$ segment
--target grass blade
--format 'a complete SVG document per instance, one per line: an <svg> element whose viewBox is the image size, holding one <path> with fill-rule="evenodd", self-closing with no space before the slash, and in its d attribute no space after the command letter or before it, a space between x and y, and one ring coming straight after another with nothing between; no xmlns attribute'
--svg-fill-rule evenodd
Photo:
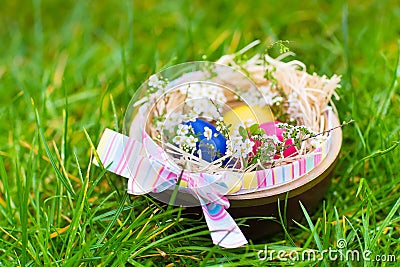
<svg viewBox="0 0 400 267"><path fill-rule="evenodd" d="M40 117L38 111L35 107L33 100L32 101L32 105L33 105L35 109L36 121L37 126L41 140L44 147L47 155L50 160L50 162L57 176L61 181L67 190L71 195L74 198L76 198L76 195L70 182L69 179L62 174L57 166L57 165L56 161L47 144L46 138L45 138L42 126L40 121Z"/></svg>
<svg viewBox="0 0 400 267"><path fill-rule="evenodd" d="M316 234L316 229L307 211L301 202L299 201L300 206L306 219L310 229L313 234L314 238L315 241L319 250L322 251L323 249L321 241L317 233Z"/></svg>
<svg viewBox="0 0 400 267"><path fill-rule="evenodd" d="M374 251L375 246L382 234L385 229L390 223L390 222L400 207L400 197L399 197L396 202L393 206L383 222L379 225L379 229L371 241L369 248L372 251Z"/></svg>
<svg viewBox="0 0 400 267"><path fill-rule="evenodd" d="M12 214L12 206L10 198L10 190L8 180L9 179L6 171L5 168L2 156L0 154L0 176L2 184L3 184L4 192L6 207L7 218L11 225L14 224L14 217Z"/></svg>
<svg viewBox="0 0 400 267"><path fill-rule="evenodd" d="M75 158L78 170L80 177L84 182L78 198L76 207L73 214L73 218L69 228L68 230L69 232L69 236L66 250L65 257L67 259L72 256L72 250L75 246L77 236L76 234L81 227L80 226L80 222L82 219L83 212L85 205L87 202L87 194L89 186L89 175L86 175L85 178L83 177L79 161L77 156L75 153Z"/></svg>

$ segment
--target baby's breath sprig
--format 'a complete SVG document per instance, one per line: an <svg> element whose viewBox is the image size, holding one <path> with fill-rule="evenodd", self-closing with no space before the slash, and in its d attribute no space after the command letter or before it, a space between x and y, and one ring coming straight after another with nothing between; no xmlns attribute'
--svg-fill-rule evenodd
<svg viewBox="0 0 400 267"><path fill-rule="evenodd" d="M152 124L155 128L159 135L162 131L163 132L165 126L164 123L166 114L164 112L160 114L159 113L157 110L157 114L152 118L151 122Z"/></svg>
<svg viewBox="0 0 400 267"><path fill-rule="evenodd" d="M150 77L148 81L148 90L146 91L146 95L149 96L149 95L157 93L161 91L161 92L165 92L164 91L169 82L170 81L166 78L153 74L155 75L150 76Z"/></svg>
<svg viewBox="0 0 400 267"><path fill-rule="evenodd" d="M217 76L218 76L217 72L215 70L215 65L208 61L205 61L205 62L204 66L201 67L203 72L206 76L207 79L211 79L216 77Z"/></svg>
<svg viewBox="0 0 400 267"><path fill-rule="evenodd" d="M291 125L287 123L278 123L277 127L284 130L282 134L283 138L283 143L290 139L291 139L294 145L287 145L282 149L285 149L289 147L294 146L298 149L300 149L302 143L312 138L311 145L314 147L320 146L322 142L326 140L325 134L330 132L334 130L345 126L350 124L354 122L354 120L347 121L349 122L344 122L340 125L326 130L321 132L315 132L311 130L307 127L303 125L297 126Z"/></svg>
<svg viewBox="0 0 400 267"><path fill-rule="evenodd" d="M198 134L195 134L193 129L191 125L181 124L180 124L175 127L174 133L176 133L171 137L170 142L171 143L177 145L179 148L188 153L192 153L195 151L197 142L199 141L199 137Z"/></svg>
<svg viewBox="0 0 400 267"><path fill-rule="evenodd" d="M301 145L302 142L307 139L311 136L315 135L316 133L311 130L307 127L303 125L296 126L288 124L289 123L281 123L277 124L277 127L283 130L282 136L285 142L286 141L291 139L293 143L294 146L298 149L300 149Z"/></svg>
<svg viewBox="0 0 400 267"><path fill-rule="evenodd" d="M222 115L220 111L220 107L218 103L214 102L213 99L209 98L210 101L217 111L219 115L218 119L216 121L216 130L220 132L228 141L230 137L230 129L232 125L231 124L227 125L226 125Z"/></svg>
<svg viewBox="0 0 400 267"><path fill-rule="evenodd" d="M277 147L280 143L280 141L276 139L271 136L264 135L257 138L257 141L262 144L257 148L257 150L255 154L251 159L249 163L249 165L256 165L254 164L260 165L261 163L261 167L266 166L273 163L274 158L277 153Z"/></svg>
<svg viewBox="0 0 400 267"><path fill-rule="evenodd" d="M227 125L226 125L222 116L221 116L217 119L216 124L216 130L220 132L226 139L229 139L229 136L231 124Z"/></svg>
<svg viewBox="0 0 400 267"><path fill-rule="evenodd" d="M318 133L316 133L313 135L311 135L302 141L306 141L306 140L320 136L330 132L336 129L341 128L350 124L354 123L354 120L352 119L346 122L345 120L342 124L341 124L337 126L326 130Z"/></svg>
<svg viewBox="0 0 400 267"><path fill-rule="evenodd" d="M266 53L268 53L268 49L269 50L275 46L278 46L279 48L279 52L282 54L290 51L290 49L287 45L292 42L288 40L278 40L278 41L271 43L266 49Z"/></svg>
<svg viewBox="0 0 400 267"><path fill-rule="evenodd" d="M185 110L187 103L187 101L186 101L188 98L189 90L191 86L191 84L189 83L186 89L184 98L182 108L182 114L186 113L185 112Z"/></svg>
<svg viewBox="0 0 400 267"><path fill-rule="evenodd" d="M145 93L145 98L149 101L155 103L155 107L154 105L155 111L157 116L162 116L162 114L167 112L166 109L169 99L169 97L164 95L166 91L166 88L169 82L169 80L168 79L158 75L155 74L151 76L150 77L147 84L147 89ZM156 102L157 102L159 97L161 97L164 102L164 110L161 112ZM165 113L164 116L165 118Z"/></svg>
<svg viewBox="0 0 400 267"><path fill-rule="evenodd" d="M275 70L276 72L276 68L277 67L273 66L270 68L265 67L265 71L264 78L269 81L270 81L273 87L275 88L277 86L278 82L277 78L274 75ZM267 63L265 64L270 64L268 63L264 60Z"/></svg>

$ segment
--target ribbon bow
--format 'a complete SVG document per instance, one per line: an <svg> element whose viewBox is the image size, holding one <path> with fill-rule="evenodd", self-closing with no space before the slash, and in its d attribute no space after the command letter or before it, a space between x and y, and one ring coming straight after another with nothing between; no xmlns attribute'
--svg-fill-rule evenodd
<svg viewBox="0 0 400 267"><path fill-rule="evenodd" d="M225 195L231 192L236 185L241 182L239 174L227 171L214 175L203 173L193 173L181 169L171 161L163 149L159 146L142 130L142 139L129 137L106 128L103 134L97 149L102 165L107 167L108 170L121 176L128 178L128 193L136 195L140 195L150 193L160 193L179 185L180 191L188 192L198 200L202 208L214 244L227 248L235 248L243 245L248 242L233 219L226 210L229 208L229 202Z"/></svg>

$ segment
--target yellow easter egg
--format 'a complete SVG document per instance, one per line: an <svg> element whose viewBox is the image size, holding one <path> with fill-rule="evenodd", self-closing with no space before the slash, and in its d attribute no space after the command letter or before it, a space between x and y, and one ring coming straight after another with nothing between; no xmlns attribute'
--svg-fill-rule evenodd
<svg viewBox="0 0 400 267"><path fill-rule="evenodd" d="M232 125L230 129L231 133L241 122L247 127L248 127L255 123L259 124L270 121L274 121L274 117L271 111L268 106L264 107L243 105L234 108L225 113L223 116L225 124L227 125L231 124Z"/></svg>

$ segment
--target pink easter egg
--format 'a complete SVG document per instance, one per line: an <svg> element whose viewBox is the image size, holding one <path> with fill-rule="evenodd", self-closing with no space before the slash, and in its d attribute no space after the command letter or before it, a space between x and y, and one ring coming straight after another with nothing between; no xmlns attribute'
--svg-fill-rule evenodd
<svg viewBox="0 0 400 267"><path fill-rule="evenodd" d="M274 122L270 121L271 122L266 122L260 125L259 128L263 128L267 136L268 135L276 135L281 142L284 140L283 135L284 130L276 126L280 123L277 121ZM297 151L293 143L292 139L287 139L284 146L289 147L284 150L283 155L285 158L291 156L296 155ZM279 155L275 155L275 159L279 158Z"/></svg>

